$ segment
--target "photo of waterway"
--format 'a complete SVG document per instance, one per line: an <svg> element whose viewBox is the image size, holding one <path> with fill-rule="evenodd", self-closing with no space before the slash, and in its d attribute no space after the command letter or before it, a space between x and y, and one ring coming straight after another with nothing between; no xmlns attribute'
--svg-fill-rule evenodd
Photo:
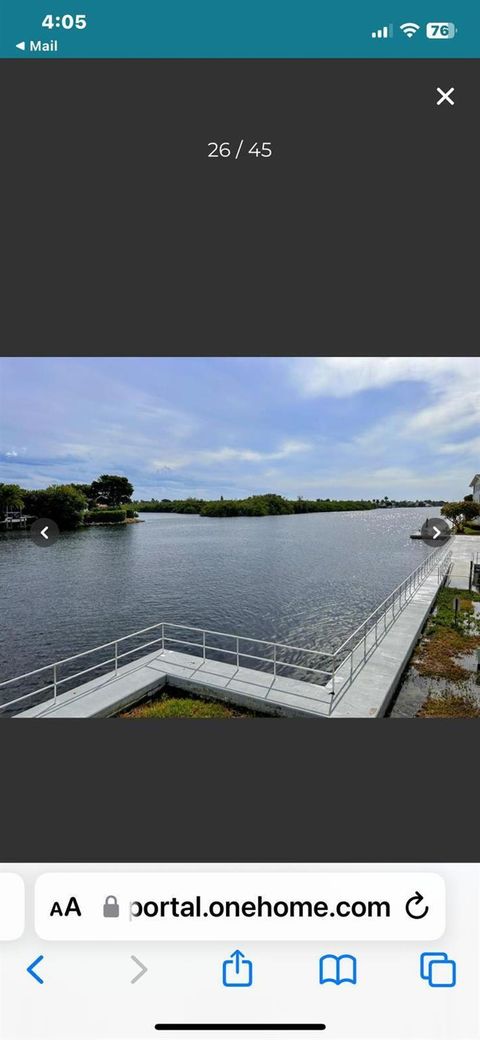
<svg viewBox="0 0 480 1040"><path fill-rule="evenodd" d="M239 518L208 519L193 515L141 513L143 523L63 532L55 545L43 549L35 545L27 531L0 535L0 578L5 612L0 637L0 673L3 680L89 649L163 620L289 644L297 647L330 651L336 648L432 550L409 537L432 513L432 507ZM13 695L4 689L2 703Z"/></svg>

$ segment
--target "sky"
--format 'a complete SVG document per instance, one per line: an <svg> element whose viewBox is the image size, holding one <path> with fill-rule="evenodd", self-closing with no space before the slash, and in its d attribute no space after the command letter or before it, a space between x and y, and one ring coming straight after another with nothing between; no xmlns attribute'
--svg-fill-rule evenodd
<svg viewBox="0 0 480 1040"><path fill-rule="evenodd" d="M89 482L104 472L126 475L134 486L136 498L237 497L266 492L315 498L434 498L454 500L462 499L474 474L480 472L480 359L471 357L111 358L0 358L0 482L17 483L26 488L44 488L54 483Z"/></svg>

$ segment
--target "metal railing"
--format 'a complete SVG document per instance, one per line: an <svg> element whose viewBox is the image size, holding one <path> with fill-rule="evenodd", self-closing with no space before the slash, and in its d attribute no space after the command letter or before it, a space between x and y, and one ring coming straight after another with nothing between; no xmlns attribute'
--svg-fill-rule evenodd
<svg viewBox="0 0 480 1040"><path fill-rule="evenodd" d="M201 662L226 658L234 661L237 670L244 661L250 660L267 667L272 676L272 687L279 675L300 672L303 678L315 678L325 691L328 714L332 712L340 697L369 658L422 583L437 568L438 586L443 582L449 567L452 553L448 552L439 558L440 549L436 549L402 582L335 651L324 651L164 621L7 680L0 682L0 690L50 672L51 681L1 704L0 712L49 693L54 708L61 688L86 675L112 666L110 678L117 676L120 661L146 650L159 647L163 653L169 643L201 651ZM111 654L100 661L66 675L59 674L64 667L107 649ZM123 649L128 641L156 631L158 635L129 649ZM315 658L322 667L303 662ZM69 690L73 700L78 693L74 690ZM173 629L182 635L171 634Z"/></svg>
<svg viewBox="0 0 480 1040"><path fill-rule="evenodd" d="M208 652L234 659L237 670L246 659L272 666L272 683L283 668L324 677L328 679L332 673L330 667L323 669L285 659L285 652L330 659L334 658L332 653L249 637L170 622L161 622L117 639L15 677L0 683L0 689L50 671L52 675L52 681L36 689L0 704L0 711L46 693L53 694L53 706L56 706L60 687L90 673L113 665L112 678L117 677L119 661L143 651L159 646L163 653L169 644L201 650L201 660L203 664L215 657L208 657ZM63 677L59 677L60 668L87 656L109 649L112 655L86 668ZM155 631L161 632L158 636L123 652L119 652L120 645L134 638ZM207 636L234 642L232 646L215 644L207 640ZM251 646L268 648L272 653L267 657L253 651ZM202 637L199 641L193 635L188 638L188 633L197 633ZM170 634L172 629L181 631L183 636Z"/></svg>
<svg viewBox="0 0 480 1040"><path fill-rule="evenodd" d="M332 679L332 711L338 697L344 692L378 646L420 586L433 571L437 568L437 586L443 584L449 571L452 555L450 550L438 558L443 549L436 549L374 610L335 651Z"/></svg>

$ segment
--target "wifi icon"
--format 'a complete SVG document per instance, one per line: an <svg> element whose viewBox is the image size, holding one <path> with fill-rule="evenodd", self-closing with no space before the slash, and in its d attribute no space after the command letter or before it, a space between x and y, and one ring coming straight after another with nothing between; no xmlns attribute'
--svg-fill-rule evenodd
<svg viewBox="0 0 480 1040"><path fill-rule="evenodd" d="M416 23L412 22L407 22L400 25L400 30L409 38L413 37L418 30L420 29L420 25Z"/></svg>

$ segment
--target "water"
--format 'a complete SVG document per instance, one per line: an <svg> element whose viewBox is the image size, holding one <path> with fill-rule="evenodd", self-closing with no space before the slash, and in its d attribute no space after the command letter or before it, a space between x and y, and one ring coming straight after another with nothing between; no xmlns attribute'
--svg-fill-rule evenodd
<svg viewBox="0 0 480 1040"><path fill-rule="evenodd" d="M0 536L0 574L2 605L2 623L0 635L0 677L9 678L163 620L187 624L318 649L333 650L432 550L408 537L435 511L421 508L254 518L203 519L193 515L143 514L144 524L91 528L63 533L53 547L38 548L27 533L5 533ZM10 688L0 692L0 702L15 696Z"/></svg>

